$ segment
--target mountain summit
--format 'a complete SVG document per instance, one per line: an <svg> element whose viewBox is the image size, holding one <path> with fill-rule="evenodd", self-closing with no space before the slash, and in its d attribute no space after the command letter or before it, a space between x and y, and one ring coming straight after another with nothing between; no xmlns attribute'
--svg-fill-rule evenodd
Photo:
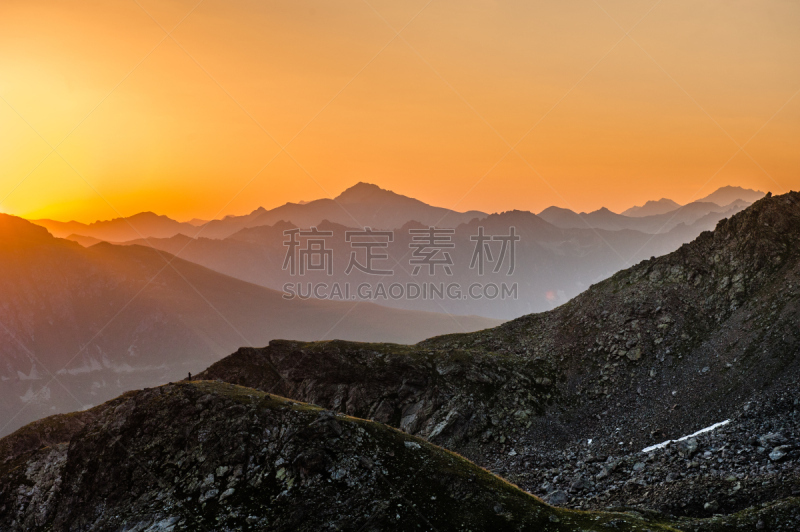
<svg viewBox="0 0 800 532"><path fill-rule="evenodd" d="M656 201L652 200L647 201L644 205L631 207L620 214L632 217L639 217L663 214L672 211L681 207L681 205L670 199L664 198Z"/></svg>
<svg viewBox="0 0 800 532"><path fill-rule="evenodd" d="M344 205L364 205L369 204L380 205L384 208L388 207L398 208L415 209L434 208L429 205L417 199L396 193L390 190L384 189L374 184L364 182L360 182L345 190L335 198L335 201ZM409 218L407 221L413 220L413 218ZM479 214L485 216L484 212Z"/></svg>
<svg viewBox="0 0 800 532"><path fill-rule="evenodd" d="M725 186L718 189L714 192L696 201L696 203L712 203L718 206L723 207L728 206L738 200L743 202L750 203L762 198L766 193L737 186ZM657 201L650 200L641 206L633 206L620 214L631 217L641 217L665 214L679 209L682 206L671 199L663 198Z"/></svg>
<svg viewBox="0 0 800 532"><path fill-rule="evenodd" d="M384 202L394 200L411 200L413 199L382 188L374 184L364 182L360 182L345 190L335 198L337 202L346 203L359 203L367 201L375 201ZM412 200L420 203L418 200Z"/></svg>
<svg viewBox="0 0 800 532"><path fill-rule="evenodd" d="M264 211L255 216L251 213L246 220L236 217L212 221L204 227L201 236L212 238L225 238L242 229L276 224L283 221L292 223L296 226L306 228L320 225L324 220L347 227L367 227L389 230L399 228L410 221L415 221L427 226L448 227L456 227L473 219L486 217L487 213L472 211L463 213L439 207L435 207L418 200L383 189L373 184L361 182L347 189L334 199L325 198L302 203L288 203L273 209Z"/></svg>
<svg viewBox="0 0 800 532"><path fill-rule="evenodd" d="M750 203L754 202L764 197L766 193L759 191L736 186L725 186L718 189L714 192L703 198L696 201L714 203L721 206L729 205L737 200L741 200Z"/></svg>

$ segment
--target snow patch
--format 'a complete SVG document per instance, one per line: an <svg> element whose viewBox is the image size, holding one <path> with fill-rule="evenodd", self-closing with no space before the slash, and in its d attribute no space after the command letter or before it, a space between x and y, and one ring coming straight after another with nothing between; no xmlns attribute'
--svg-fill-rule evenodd
<svg viewBox="0 0 800 532"><path fill-rule="evenodd" d="M729 419L710 426L702 429L694 433L680 438L676 440L668 440L659 444L644 448L641 452L647 453L659 449L663 448L670 444L670 443L683 441L714 430L722 426L726 425L730 423L730 419Z"/></svg>

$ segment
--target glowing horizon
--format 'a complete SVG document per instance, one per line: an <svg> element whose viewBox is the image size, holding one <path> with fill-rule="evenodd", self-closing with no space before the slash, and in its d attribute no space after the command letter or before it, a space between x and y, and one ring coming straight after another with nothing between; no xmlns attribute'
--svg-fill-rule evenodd
<svg viewBox="0 0 800 532"><path fill-rule="evenodd" d="M49 219L54 221L63 222L72 222L76 221L89 224L95 222L109 221L114 218L117 218L117 216L110 218L91 220L85 221L87 220L64 219L42 218L36 218L28 216L20 216L23 218L33 221L43 219ZM307 201L302 200L290 203L297 204L302 204L309 203L316 200L323 199L333 199L340 194L335 194L334 196L328 197L313 198ZM138 214L148 213L152 213L158 215L163 215L163 213L147 210L143 210L125 216L132 216ZM192 218L172 218L175 220L181 222L189 222L195 220L202 219L198 217L194 217ZM498 211L481 211L488 214L492 214L510 210L514 209L503 209ZM222 215L216 218L209 218L204 220L210 221L213 219L220 219L232 214ZM460 213L469 210L480 210L478 209L465 209L461 210L457 209ZM660 199L672 199L670 198L654 198L651 200L657 201ZM248 211L244 213L236 214L237 215L248 214L253 211ZM538 214L542 211L529 211L535 213L533 214ZM435 205L435 204L431 206L437 207L441 207L441 205ZM0 208L0 213L4 213L1 207ZM613 211L618 213L623 211L622 210L618 211ZM275 207L287 204L283 203ZM264 206L260 206L253 210L255 210ZM684 205L683 203L678 202L679 204ZM604 207L602 206L595 210L602 208ZM631 205L628 207L632 207L635 205ZM351 187L356 184L355 182ZM389 192L395 192L394 190ZM418 199L417 197L412 199ZM645 202L642 202L642 206ZM585 212L591 212L590 210ZM578 212L583 212L581 211L575 211Z"/></svg>
<svg viewBox="0 0 800 532"><path fill-rule="evenodd" d="M800 187L800 155L795 144L800 132L799 5L774 0L760 3L611 1L549 5L497 5L479 1L317 3L308 1L274 3L169 1L63 3L8 0L0 6L0 211L25 217L90 222L150 211L180 220L216 218L336 195L361 180L443 208L492 212L516 209L538 212L551 205L589 212L604 206L616 212L663 197L685 204L728 184L778 194Z"/></svg>

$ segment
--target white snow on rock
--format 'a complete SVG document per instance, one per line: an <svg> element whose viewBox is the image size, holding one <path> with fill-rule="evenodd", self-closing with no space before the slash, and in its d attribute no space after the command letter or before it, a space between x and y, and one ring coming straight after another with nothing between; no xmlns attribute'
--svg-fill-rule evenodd
<svg viewBox="0 0 800 532"><path fill-rule="evenodd" d="M668 440L664 442L651 446L645 448L641 452L647 453L659 449L663 448L670 444L670 443L683 441L697 436L704 433L712 431L720 427L728 424L730 421L729 419L710 426L702 429L694 433L680 438L676 440Z"/></svg>

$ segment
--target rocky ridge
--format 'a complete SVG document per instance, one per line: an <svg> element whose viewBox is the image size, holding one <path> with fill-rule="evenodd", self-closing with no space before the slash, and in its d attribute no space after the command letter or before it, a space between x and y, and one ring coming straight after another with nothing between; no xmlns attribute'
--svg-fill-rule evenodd
<svg viewBox="0 0 800 532"><path fill-rule="evenodd" d="M796 495L797 457L796 405L783 399L800 396L798 359L800 307L800 194L766 197L670 255L645 261L617 274L551 312L525 316L494 329L468 334L437 337L413 346L382 344L273 342L265 349L242 350L209 368L202 376L259 388L389 424L456 451L542 495L568 494L562 504L591 507L613 504L632 507L657 496L659 508L676 516L706 517L717 511L737 511L749 502L767 503ZM613 474L597 479L601 471L590 471L597 488L572 498L565 483L581 465L587 467L586 453L632 467L643 460L638 451L647 446L686 435L725 419L733 419L729 427L703 438L730 437L728 442L709 443L703 450L724 461L696 493L686 489L686 463L670 458L674 445L652 455L665 474L650 476L660 490L621 490ZM782 427L789 451L779 466L748 450L748 460L730 450L717 456L717 449L751 449L750 440L769 434L748 420L747 408L757 408L764 426ZM730 488L742 480L739 495L723 502L708 498ZM553 482L559 470L571 472ZM774 478L775 468L787 476ZM770 411L767 404L785 405ZM688 471L707 472L693 465ZM591 439L591 450L581 448ZM783 483L787 489L768 488Z"/></svg>
<svg viewBox="0 0 800 532"><path fill-rule="evenodd" d="M211 382L190 382L131 392L82 414L82 425L62 442L38 448L31 437L44 434L49 423L63 427L63 417L50 418L23 430L0 454L0 531L124 530L128 532L201 530L216 531L251 530L435 530L660 531L675 530L654 519L626 513L587 513L554 508L458 456L389 427L241 387Z"/></svg>

